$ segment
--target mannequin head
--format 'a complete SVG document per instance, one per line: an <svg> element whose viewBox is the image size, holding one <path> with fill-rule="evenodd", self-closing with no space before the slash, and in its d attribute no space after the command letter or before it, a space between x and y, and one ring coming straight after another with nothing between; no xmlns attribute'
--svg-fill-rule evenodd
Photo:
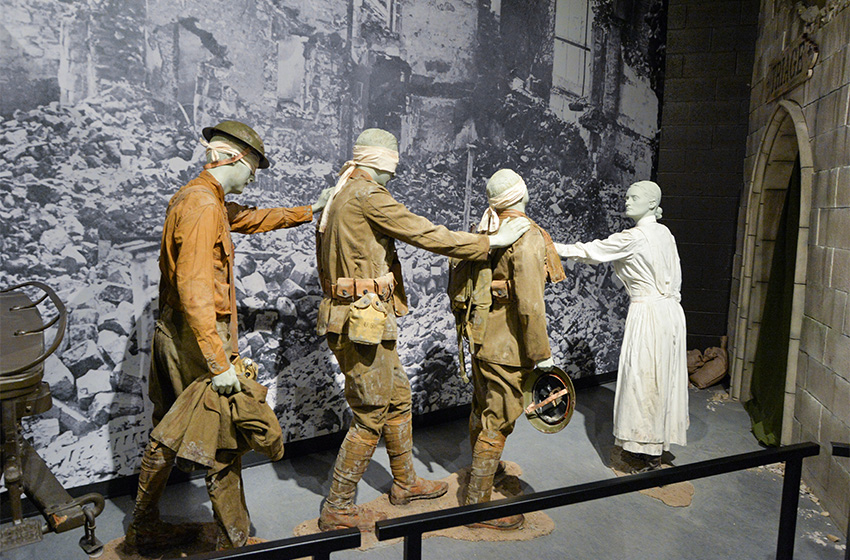
<svg viewBox="0 0 850 560"><path fill-rule="evenodd" d="M234 163L213 168L208 171L222 184L225 194L240 194L248 184L254 181L254 176L260 162L259 154L252 150ZM210 138L210 143L222 142L234 153L232 154L207 149L206 156L209 163L222 159L226 159L246 149L247 145L230 136L215 134Z"/></svg>
<svg viewBox="0 0 850 560"><path fill-rule="evenodd" d="M524 212L529 200L529 195L524 182L520 175L510 169L500 169L493 174L487 182L486 189L489 204L500 210L509 208ZM519 200L505 204L499 204L499 199L504 197L507 192L513 188L517 192L524 191Z"/></svg>
<svg viewBox="0 0 850 560"><path fill-rule="evenodd" d="M395 136L391 132L376 128L371 128L363 131L358 137L354 146L365 146L376 147L398 152L398 142ZM357 168L366 171L374 181L383 186L385 186L395 175L395 169L393 165L393 170L383 169L374 166L362 164L358 164Z"/></svg>
<svg viewBox="0 0 850 560"><path fill-rule="evenodd" d="M625 205L626 215L636 221L636 222L647 216L653 216L657 219L661 217L661 209L659 205L661 198L661 191L659 186L655 183L651 181L640 181L631 185L627 191L625 198Z"/></svg>

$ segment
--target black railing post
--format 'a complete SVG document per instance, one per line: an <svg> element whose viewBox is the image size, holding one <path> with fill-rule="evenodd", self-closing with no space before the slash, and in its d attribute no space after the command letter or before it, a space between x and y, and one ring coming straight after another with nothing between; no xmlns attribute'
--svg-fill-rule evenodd
<svg viewBox="0 0 850 560"><path fill-rule="evenodd" d="M848 443L832 442L832 455L838 457L850 457L850 446ZM845 560L850 560L850 520L848 523L845 552Z"/></svg>
<svg viewBox="0 0 850 560"><path fill-rule="evenodd" d="M795 537L802 469L802 456L796 456L786 460L783 485L777 545L776 560L793 560Z"/></svg>
<svg viewBox="0 0 850 560"><path fill-rule="evenodd" d="M404 560L422 560L422 532L416 532L406 535L404 538Z"/></svg>

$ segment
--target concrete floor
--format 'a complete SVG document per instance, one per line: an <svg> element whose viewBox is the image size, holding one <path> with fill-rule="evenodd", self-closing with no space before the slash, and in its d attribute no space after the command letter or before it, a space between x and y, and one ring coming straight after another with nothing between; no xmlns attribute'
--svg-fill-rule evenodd
<svg viewBox="0 0 850 560"><path fill-rule="evenodd" d="M775 468L761 468L693 481L696 493L689 508L672 508L642 494L632 494L546 511L556 521L554 533L528 542L473 543L437 537L424 540L424 558L492 560L522 558L570 560L622 559L682 560L721 559L767 560L775 557L782 479ZM595 481L615 476L606 466L613 440L611 435L614 388L608 385L579 392L577 409L570 424L559 434L547 435L537 432L522 418L509 439L504 457L522 466L526 493ZM318 514L327 489L336 452L332 450L244 469L247 500L257 536L271 540L290 536L295 525ZM749 420L740 403L723 399L723 389L690 390L689 446L674 448L675 463L680 465L760 449L749 430ZM466 421L454 421L415 430L414 439L418 474L440 479L470 463ZM842 531L806 492L799 502L795 560L843 560L846 543ZM162 505L163 515L201 521L213 519L202 479L171 486ZM82 530L47 536L40 543L0 553L0 558L12 560L69 560L86 557L77 544ZM133 506L129 496L107 500L106 510L97 518L97 536L105 542L122 535ZM368 502L389 489L391 479L386 452L379 448L359 488L357 502ZM345 551L331 555L336 560L402 559L404 553L400 543L364 551Z"/></svg>

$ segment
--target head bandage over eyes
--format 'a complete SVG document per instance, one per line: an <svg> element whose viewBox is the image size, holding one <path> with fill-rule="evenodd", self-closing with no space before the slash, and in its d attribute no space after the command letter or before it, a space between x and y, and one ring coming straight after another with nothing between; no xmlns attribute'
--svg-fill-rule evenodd
<svg viewBox="0 0 850 560"><path fill-rule="evenodd" d="M478 227L478 232L490 234L498 231L501 222L498 214L498 210L502 210L511 206L523 200L528 193L526 183L518 174L514 173L513 180L508 188L492 198L488 199L489 206L482 217Z"/></svg>
<svg viewBox="0 0 850 560"><path fill-rule="evenodd" d="M385 172L394 173L399 161L399 151L376 146L354 145L352 159L346 162L340 171L338 180L322 213L318 228L320 232L325 232L327 218L331 206L335 197L350 178L357 165L369 167Z"/></svg>
<svg viewBox="0 0 850 560"><path fill-rule="evenodd" d="M204 169L209 169L234 163L245 158L252 150L251 146L246 146L246 148L240 152L237 148L230 143L219 140L208 141L202 137L199 142L205 147L208 157L211 161L204 165ZM251 169L253 173L256 169L256 165L251 164L249 160L245 159L245 162ZM230 156L223 159L224 156Z"/></svg>

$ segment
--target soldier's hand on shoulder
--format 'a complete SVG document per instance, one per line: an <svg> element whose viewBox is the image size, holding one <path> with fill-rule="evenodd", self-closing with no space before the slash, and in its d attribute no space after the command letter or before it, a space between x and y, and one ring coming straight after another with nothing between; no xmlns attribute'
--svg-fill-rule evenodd
<svg viewBox="0 0 850 560"><path fill-rule="evenodd" d="M334 187L328 187L321 192L317 201L312 205L312 209L313 213L315 213L323 210L327 203L332 192Z"/></svg>
<svg viewBox="0 0 850 560"><path fill-rule="evenodd" d="M241 387L235 367L231 364L229 369L212 377L211 384L213 389L219 393L229 395L229 394L241 391Z"/></svg>
<svg viewBox="0 0 850 560"><path fill-rule="evenodd" d="M516 218L510 218L502 223L497 233L489 235L490 241L490 246L492 249L508 247L515 242L530 229L531 223L527 218L521 217Z"/></svg>

